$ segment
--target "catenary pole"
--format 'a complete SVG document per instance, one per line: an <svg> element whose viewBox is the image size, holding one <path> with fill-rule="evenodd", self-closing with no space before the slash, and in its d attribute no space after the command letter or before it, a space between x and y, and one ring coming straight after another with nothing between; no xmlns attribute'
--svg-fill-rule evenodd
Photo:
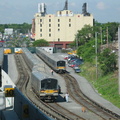
<svg viewBox="0 0 120 120"><path fill-rule="evenodd" d="M120 93L120 25L118 28L118 75L119 73L118 78L118 82L119 86L118 84L119 88L119 95Z"/></svg>

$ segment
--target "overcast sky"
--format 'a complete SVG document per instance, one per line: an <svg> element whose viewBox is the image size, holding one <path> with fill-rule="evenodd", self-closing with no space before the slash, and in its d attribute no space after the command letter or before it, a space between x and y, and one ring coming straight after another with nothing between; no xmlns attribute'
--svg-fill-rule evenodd
<svg viewBox="0 0 120 120"><path fill-rule="evenodd" d="M45 3L47 6L47 13L50 14L54 14L57 12L55 11L61 10L64 8L65 2L67 0L0 0L0 24L9 24L14 23L21 24L25 22L31 24L35 14L36 13L38 12L38 3ZM68 9L72 11L74 12L72 13L82 13L82 4L86 2L88 6L88 12L92 14L93 14L95 20L96 20L101 23L114 22L120 22L120 0L83 0L68 0Z"/></svg>

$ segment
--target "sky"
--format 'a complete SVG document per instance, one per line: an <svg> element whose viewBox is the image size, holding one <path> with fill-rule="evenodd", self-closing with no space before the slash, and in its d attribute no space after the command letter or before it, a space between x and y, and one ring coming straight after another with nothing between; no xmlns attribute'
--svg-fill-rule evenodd
<svg viewBox="0 0 120 120"><path fill-rule="evenodd" d="M45 3L47 7L47 14L54 14L59 10L63 10L65 3L66 0L0 0L0 24L18 24L27 23L31 24L35 14L36 13L38 12L38 3ZM83 0L68 0L68 9L72 11L73 11L74 14L82 13L82 9L83 3L87 3L87 11L92 14L95 20L101 23L114 22L120 22L120 0Z"/></svg>

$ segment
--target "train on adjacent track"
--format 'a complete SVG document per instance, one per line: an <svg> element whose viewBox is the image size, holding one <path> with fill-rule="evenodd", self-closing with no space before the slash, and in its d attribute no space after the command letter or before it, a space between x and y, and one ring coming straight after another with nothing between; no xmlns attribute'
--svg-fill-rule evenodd
<svg viewBox="0 0 120 120"><path fill-rule="evenodd" d="M58 58L47 52L41 48L37 47L36 50L36 54L44 61L56 72L59 73L65 73L66 71L66 62L63 60L58 59Z"/></svg>
<svg viewBox="0 0 120 120"><path fill-rule="evenodd" d="M23 53L22 54L23 57L25 61L29 67L32 72L31 73L31 86L33 90L41 100L50 100L55 101L57 98L59 94L59 89L58 80L54 78L46 72L45 67L43 64L44 63L42 63L37 59L36 58L27 48L22 48Z"/></svg>

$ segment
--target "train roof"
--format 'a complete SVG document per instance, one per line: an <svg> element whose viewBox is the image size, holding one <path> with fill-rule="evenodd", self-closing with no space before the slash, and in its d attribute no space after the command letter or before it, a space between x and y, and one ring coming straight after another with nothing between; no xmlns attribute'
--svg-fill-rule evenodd
<svg viewBox="0 0 120 120"><path fill-rule="evenodd" d="M4 53L4 49L2 48L0 48L0 67L3 63Z"/></svg>
<svg viewBox="0 0 120 120"><path fill-rule="evenodd" d="M36 47L37 51L38 50L49 57L50 58L56 61L65 61L57 57L52 54L51 54L43 49L39 47Z"/></svg>
<svg viewBox="0 0 120 120"><path fill-rule="evenodd" d="M46 73L37 71L32 71L32 74L38 78L39 80L40 81L44 79L55 79L55 78L51 76ZM57 79L56 78L56 80L57 80Z"/></svg>
<svg viewBox="0 0 120 120"><path fill-rule="evenodd" d="M40 64L38 65L34 65L34 68L33 66L32 71L45 72L45 68L44 64Z"/></svg>
<svg viewBox="0 0 120 120"><path fill-rule="evenodd" d="M27 57L28 59L32 61L32 63L36 64L40 64L40 61L37 59L35 57L27 48L22 48L23 52Z"/></svg>

